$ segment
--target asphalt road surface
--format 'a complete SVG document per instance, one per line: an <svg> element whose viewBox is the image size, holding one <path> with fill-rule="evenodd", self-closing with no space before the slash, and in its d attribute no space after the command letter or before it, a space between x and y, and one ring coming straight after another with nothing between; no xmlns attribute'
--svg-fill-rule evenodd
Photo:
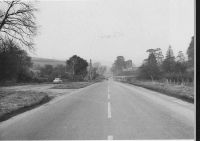
<svg viewBox="0 0 200 141"><path fill-rule="evenodd" d="M37 108L19 115L1 123L0 124L0 139L7 139L5 140L14 139L19 140L23 139L40 140L54 139L55 140L62 139L66 140L81 139L107 140L146 139L194 139L194 126L195 122L194 115L194 104L189 103L142 88L109 80L109 81L100 82L87 87L57 98L50 102Z"/></svg>

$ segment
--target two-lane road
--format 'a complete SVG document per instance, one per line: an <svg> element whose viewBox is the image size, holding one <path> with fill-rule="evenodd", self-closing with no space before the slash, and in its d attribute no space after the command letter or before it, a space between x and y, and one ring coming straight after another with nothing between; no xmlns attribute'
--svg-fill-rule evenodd
<svg viewBox="0 0 200 141"><path fill-rule="evenodd" d="M0 139L32 139L30 140L39 139L41 140L46 139L63 139L67 140L78 139L86 140L94 139L99 140L114 139L118 140L123 139L194 139L194 105L186 102L138 87L109 80L109 81L100 82L79 90L68 95L63 96L35 109L10 119L4 122L0 123Z"/></svg>

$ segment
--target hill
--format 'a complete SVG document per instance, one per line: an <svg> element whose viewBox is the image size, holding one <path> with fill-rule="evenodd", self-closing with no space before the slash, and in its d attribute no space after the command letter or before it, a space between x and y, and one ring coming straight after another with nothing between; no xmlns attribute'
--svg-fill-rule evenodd
<svg viewBox="0 0 200 141"><path fill-rule="evenodd" d="M43 58L32 57L31 60L32 58L33 66L35 66L35 67L39 65L40 66L42 67L46 65L47 64L51 64L49 65L55 66L61 64L61 65L65 65L65 61L63 60L57 60L53 59Z"/></svg>

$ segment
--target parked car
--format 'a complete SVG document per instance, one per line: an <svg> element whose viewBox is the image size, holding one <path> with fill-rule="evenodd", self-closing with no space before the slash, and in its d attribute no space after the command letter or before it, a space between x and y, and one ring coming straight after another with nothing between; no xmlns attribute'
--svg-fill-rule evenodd
<svg viewBox="0 0 200 141"><path fill-rule="evenodd" d="M62 83L63 81L59 78L55 78L53 81L53 83Z"/></svg>

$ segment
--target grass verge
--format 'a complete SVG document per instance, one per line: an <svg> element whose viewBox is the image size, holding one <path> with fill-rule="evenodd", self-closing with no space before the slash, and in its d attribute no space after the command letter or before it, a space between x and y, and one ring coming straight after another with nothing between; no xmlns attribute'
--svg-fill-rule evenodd
<svg viewBox="0 0 200 141"><path fill-rule="evenodd" d="M100 81L95 81L93 82L69 82L62 84L57 84L49 90L44 91L46 92L39 91L23 90L19 90L19 87L17 90L13 90L1 89L0 92L0 122L3 121L4 121L14 116L19 114L37 107L43 104L48 102L52 99L63 94L60 94L64 91L60 89L77 89L85 87ZM70 90L64 90L65 95L68 91L72 91ZM54 91L50 91L53 90L54 88Z"/></svg>
<svg viewBox="0 0 200 141"><path fill-rule="evenodd" d="M86 87L92 84L94 84L94 82L66 82L68 83L60 84L54 84L56 85L51 88L53 89L77 89Z"/></svg>
<svg viewBox="0 0 200 141"><path fill-rule="evenodd" d="M49 101L51 99L47 94L43 92L25 91L16 91L10 92L12 91L6 92L7 91L2 92L1 90L0 95L0 122L3 121L4 121L16 115L26 111L34 108Z"/></svg>
<svg viewBox="0 0 200 141"><path fill-rule="evenodd" d="M136 81L126 82L128 81L124 82L126 81L123 82L131 84L145 88L162 93L163 94L164 94L181 99L188 102L193 103L194 103L194 88L192 87L180 85L168 84L156 82L145 81L141 81L135 80Z"/></svg>

